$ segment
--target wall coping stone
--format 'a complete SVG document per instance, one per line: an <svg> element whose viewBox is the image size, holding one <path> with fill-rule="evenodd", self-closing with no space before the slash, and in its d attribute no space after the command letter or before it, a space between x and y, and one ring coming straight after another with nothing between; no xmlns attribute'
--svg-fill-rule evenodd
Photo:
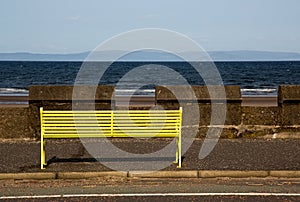
<svg viewBox="0 0 300 202"><path fill-rule="evenodd" d="M171 101L178 100L189 101L194 100L193 95L189 92L190 86L156 86L155 94L156 98L156 101ZM242 100L241 95L240 86L211 86L209 87L214 88L215 92L221 91L223 87L225 88L226 96L226 101L229 102L236 102L241 103ZM192 86L194 93L198 102L205 102L224 101L224 100L217 97L211 97L206 86ZM177 97L171 92L180 92L180 97L175 98Z"/></svg>
<svg viewBox="0 0 300 202"><path fill-rule="evenodd" d="M34 101L50 101L54 100L59 101L57 100L64 101L71 101L73 97L73 86L30 86L29 89L29 102ZM77 100L90 100L89 97L93 97L95 96L95 100L112 100L113 95L114 91L114 86L110 86L106 85L108 86L99 86L97 87L95 95L89 95L88 94L90 88L94 88L96 86L77 86L80 91L79 90L80 95L77 95L81 98Z"/></svg>

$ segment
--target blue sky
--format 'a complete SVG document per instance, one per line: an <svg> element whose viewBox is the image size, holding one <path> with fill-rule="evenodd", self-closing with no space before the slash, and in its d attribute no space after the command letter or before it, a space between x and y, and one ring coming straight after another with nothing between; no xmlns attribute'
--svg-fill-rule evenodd
<svg viewBox="0 0 300 202"><path fill-rule="evenodd" d="M69 53L80 52L94 49L101 42L117 34L137 28L163 28L179 32L188 36L196 41L207 51L216 50L250 50L296 52L300 52L300 0L192 0L188 1L164 0L153 0L149 1L135 0L111 0L107 1L97 0L53 0L49 1L39 0L0 0L0 52L23 52L46 53Z"/></svg>

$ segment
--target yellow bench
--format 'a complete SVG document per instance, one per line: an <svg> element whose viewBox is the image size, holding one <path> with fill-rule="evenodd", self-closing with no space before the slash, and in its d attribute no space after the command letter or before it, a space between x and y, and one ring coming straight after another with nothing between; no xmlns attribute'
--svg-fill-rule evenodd
<svg viewBox="0 0 300 202"><path fill-rule="evenodd" d="M175 163L179 163L177 167L181 168L181 136L182 114L182 107L178 110L102 110L90 111L44 110L41 106L40 111L41 135L41 169L44 169L46 164L45 139L54 138L102 138L106 137L110 138L117 137L122 138L127 137L148 138L152 137L167 138L176 138L176 158Z"/></svg>

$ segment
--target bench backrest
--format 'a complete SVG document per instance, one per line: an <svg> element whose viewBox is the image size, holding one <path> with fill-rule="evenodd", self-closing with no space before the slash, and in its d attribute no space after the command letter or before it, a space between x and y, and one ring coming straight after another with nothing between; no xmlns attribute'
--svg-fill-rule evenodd
<svg viewBox="0 0 300 202"><path fill-rule="evenodd" d="M182 113L182 109L176 110L103 110L89 111L45 110L44 112L43 108L40 108L41 128L41 132L42 138L70 138L93 137L177 137L181 134Z"/></svg>

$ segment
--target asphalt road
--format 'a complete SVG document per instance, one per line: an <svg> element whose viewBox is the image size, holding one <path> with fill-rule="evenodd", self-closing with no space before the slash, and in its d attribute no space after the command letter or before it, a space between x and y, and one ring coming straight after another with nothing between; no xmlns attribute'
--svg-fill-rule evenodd
<svg viewBox="0 0 300 202"><path fill-rule="evenodd" d="M155 159L139 158L126 159L114 158L115 153L111 153L110 158L102 158L99 162L87 152L80 140L47 140L46 145L47 159L49 166L42 172L53 171L101 171L112 170L103 164L109 162L117 164L124 164L126 163L137 164L144 161L154 164L165 161L171 163L163 170L300 170L300 139L274 139L270 140L262 139L247 139L225 140L219 140L213 151L205 159L199 159L198 155L203 141L199 140L195 141L183 156L183 164L181 169L176 168L176 164L172 164L175 155L173 153L168 157L163 157ZM4 141L0 142L0 173L21 172L41 172L40 167L40 145L38 141L18 141L14 142L8 141ZM159 150L171 142L155 138L150 140L132 139L113 140L113 144L125 151L135 153L147 153ZM100 143L91 142L90 144L96 147L102 147ZM141 170L137 166L136 170Z"/></svg>
<svg viewBox="0 0 300 202"><path fill-rule="evenodd" d="M218 201L225 202L234 202L238 201L255 202L298 202L300 198L296 196L249 196L245 195L239 196L224 196L220 195L216 196L202 196L197 195L183 196L173 195L175 196L168 196L170 195L165 196L160 196L89 196L81 197L77 196L73 197L68 197L52 198L54 197L43 198L25 199L21 198L15 199L16 198L10 199L3 199L3 201L23 201L40 202L55 201L59 202L72 201L76 202L87 201L93 202L102 201L111 201L130 202L134 201L151 202L155 201L160 202L168 202L168 201L172 202L193 201L197 201L214 202Z"/></svg>
<svg viewBox="0 0 300 202"><path fill-rule="evenodd" d="M37 181L20 180L12 181L0 181L0 200L13 201L107 201L199 201L300 201L300 179L251 178L237 179L222 178L206 179L146 179L107 177L105 178L100 178L84 180L53 180L47 181L43 180Z"/></svg>

